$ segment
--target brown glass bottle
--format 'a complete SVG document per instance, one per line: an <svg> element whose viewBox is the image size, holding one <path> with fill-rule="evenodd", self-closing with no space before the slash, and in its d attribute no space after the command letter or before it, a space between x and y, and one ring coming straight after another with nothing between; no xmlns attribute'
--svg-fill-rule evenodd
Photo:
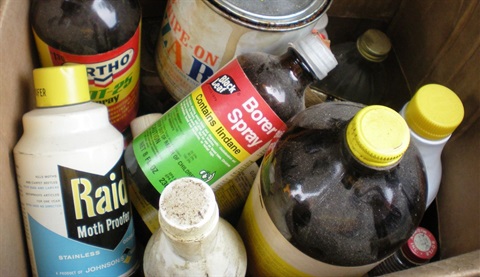
<svg viewBox="0 0 480 277"><path fill-rule="evenodd" d="M438 246L437 242L434 236L429 230L419 226L414 233L405 244L392 255L368 273L368 276L379 276L394 272L408 269L426 264L435 256Z"/></svg>
<svg viewBox="0 0 480 277"><path fill-rule="evenodd" d="M98 103L104 104L108 107L110 122L121 132L128 128L130 121L134 119L137 113L139 105L140 43L141 7L138 0L97 0L51 0L41 1L33 1L30 10L30 19L41 64L44 67L62 65L66 63L85 64L87 68L91 100Z"/></svg>
<svg viewBox="0 0 480 277"><path fill-rule="evenodd" d="M250 53L241 55L234 59L175 106L166 112L156 123L141 134L148 136L156 129L162 129L161 134L166 134L165 128L170 128L171 124L182 123L188 116L188 112L181 111L181 107L193 100L194 94L199 90L211 90L211 84L217 81L219 76L232 76L236 74L243 77L231 78L238 86L239 90L229 94L213 92L214 98L224 99L215 104L219 110L228 110L239 101L237 96L250 94L254 90L280 120L285 122L297 113L305 108L304 101L304 89L315 80L325 77L328 71L335 66L336 62L327 46L316 34L309 34L305 39L293 43L285 54L278 56L261 53ZM125 152L125 159L128 171L133 183L137 186L143 197L152 205L158 209L158 200L164 185L151 178L147 178L149 168L140 161L142 154L135 150L136 145L140 145L149 139L140 135L127 148ZM188 170L176 171L169 176L174 179L189 176L202 179L215 188L227 180L226 175L233 174L240 168L244 168L247 164L255 161L264 154L264 149L252 153L247 158L239 164L227 170L219 169L224 164L220 161L209 160L201 158L189 164ZM177 157L182 156L178 152L200 151L202 147L202 141L194 141L191 128L186 128L179 132L181 139L161 139L156 142L160 144L167 142L167 146L158 145L154 146L160 154L166 148L174 149ZM158 168L160 173L168 172L167 167L180 161L176 160L169 161L168 156L150 165ZM208 167L210 172L216 172L215 178L208 180L194 168L198 166ZM192 141L193 150L187 151L186 142L175 146L175 142ZM172 125L170 134L181 127ZM216 118L226 117L226 113L221 115L217 113ZM236 68L235 72L228 72L232 66ZM219 141L219 137L213 136L214 140ZM275 133L269 133L272 137ZM203 154L197 154L199 158ZM202 122L208 119L203 118Z"/></svg>
<svg viewBox="0 0 480 277"><path fill-rule="evenodd" d="M249 274L263 276L285 274L295 275L299 274L336 276L363 275L400 247L412 234L423 216L426 197L426 181L423 164L415 146L409 143L409 131L405 122L397 112L382 106L368 106L347 102L327 102L306 109L288 121L288 129L271 147L264 159L259 174L243 211L238 228L245 242L249 259ZM273 263L268 259L280 259ZM273 269L268 263L276 265Z"/></svg>
<svg viewBox="0 0 480 277"><path fill-rule="evenodd" d="M32 2L30 13L30 17L32 26L37 35L49 45L57 49L73 54L88 55L102 53L112 50L126 43L133 35L136 31L141 18L141 9L138 0L128 0L124 1L108 0L95 1L91 0L53 0L47 1L37 0Z"/></svg>
<svg viewBox="0 0 480 277"><path fill-rule="evenodd" d="M385 97L388 87L388 73L385 62L391 49L391 43L389 38L381 31L374 29L369 29L364 33L354 42L347 42L335 45L332 45L332 51L339 63L337 67L322 81L312 84L312 91L335 98L364 104L368 105L377 104Z"/></svg>
<svg viewBox="0 0 480 277"><path fill-rule="evenodd" d="M290 49L283 56L274 56L262 53L249 53L238 56L237 59L244 70L245 74L265 100L266 100L281 119L285 122L294 115L305 108L304 103L304 90L315 78L310 69L294 50ZM125 157L126 161L135 162L127 166L132 177L134 183L138 185L140 190L144 196L154 207L158 208L158 201L160 194L150 183L136 162L132 146L126 148Z"/></svg>

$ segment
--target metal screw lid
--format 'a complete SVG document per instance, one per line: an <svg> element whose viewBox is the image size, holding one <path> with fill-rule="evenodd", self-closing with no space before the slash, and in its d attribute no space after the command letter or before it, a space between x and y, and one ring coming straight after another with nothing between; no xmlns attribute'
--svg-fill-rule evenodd
<svg viewBox="0 0 480 277"><path fill-rule="evenodd" d="M434 257L437 251L438 247L437 242L433 234L428 230L422 227L418 227L413 234L408 240L407 243L402 246L401 250L405 257L407 258L412 262L418 264L422 264L427 262Z"/></svg>
<svg viewBox="0 0 480 277"><path fill-rule="evenodd" d="M209 6L228 19L233 21L241 25L245 25L254 29L259 29L271 31L284 31L298 29L315 22L327 11L333 0L278 0L273 3L270 1L255 1L233 0L202 0Z"/></svg>
<svg viewBox="0 0 480 277"><path fill-rule="evenodd" d="M357 40L357 48L363 57L368 60L374 62L380 62L386 59L391 49L391 42L386 34L376 29L370 29L363 33Z"/></svg>

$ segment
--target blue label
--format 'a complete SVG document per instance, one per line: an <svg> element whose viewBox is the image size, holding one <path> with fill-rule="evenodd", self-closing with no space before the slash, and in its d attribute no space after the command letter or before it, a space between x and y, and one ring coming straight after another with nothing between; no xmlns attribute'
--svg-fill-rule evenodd
<svg viewBox="0 0 480 277"><path fill-rule="evenodd" d="M82 243L59 235L49 230L33 219L29 215L29 220L33 242L33 248L39 276L55 276L85 275L118 276L126 273L134 267L137 263L136 252L136 245L132 220L120 244L113 250L97 247Z"/></svg>
<svg viewBox="0 0 480 277"><path fill-rule="evenodd" d="M58 230L54 231L28 214L28 218L35 262L39 276L68 276L77 275L118 276L130 273L137 264L137 254L131 207L129 199L124 169L123 159L121 158L106 175L98 175L62 166L58 166L59 177L63 207L63 214L65 218L64 231Z"/></svg>

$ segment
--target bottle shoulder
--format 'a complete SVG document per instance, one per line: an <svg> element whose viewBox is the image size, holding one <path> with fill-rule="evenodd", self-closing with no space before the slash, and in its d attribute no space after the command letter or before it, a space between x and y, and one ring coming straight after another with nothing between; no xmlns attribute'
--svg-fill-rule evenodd
<svg viewBox="0 0 480 277"><path fill-rule="evenodd" d="M154 232L147 245L144 256L144 269L147 274L156 275L159 271L168 272L172 275L183 275L188 276L205 275L222 276L220 275L237 276L244 276L246 271L246 252L240 237L236 232L234 228L225 221L220 220L218 224L217 232L214 232L215 238L211 239L205 239L198 243L191 243L184 248L180 246L174 247L168 236L160 229ZM184 267L185 263L188 263L189 267Z"/></svg>
<svg viewBox="0 0 480 277"><path fill-rule="evenodd" d="M47 44L62 51L73 54L83 55L103 53L116 48L124 44L131 38L138 28L141 17L141 8L138 0L118 1L111 0L105 1L75 1L55 0L53 1L36 1L31 5L30 12L30 18L32 26L36 34Z"/></svg>
<svg viewBox="0 0 480 277"><path fill-rule="evenodd" d="M237 59L247 77L259 93L282 120L286 121L305 108L304 99L305 88L313 82L314 78L299 58L293 54L293 51L290 51L281 56L270 55L263 53L248 53L238 56Z"/></svg>
<svg viewBox="0 0 480 277"><path fill-rule="evenodd" d="M59 107L43 108L37 108L23 115L22 120L24 131L24 135L31 135L41 137L62 137L70 135L88 134L95 131L100 137L103 133L110 134L113 136L122 137L122 135L109 121L107 106L93 102L87 102L85 103Z"/></svg>

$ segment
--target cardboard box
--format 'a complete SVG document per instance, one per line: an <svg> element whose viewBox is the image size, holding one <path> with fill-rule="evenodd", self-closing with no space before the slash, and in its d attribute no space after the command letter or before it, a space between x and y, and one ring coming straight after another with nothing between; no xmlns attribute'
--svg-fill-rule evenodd
<svg viewBox="0 0 480 277"><path fill-rule="evenodd" d="M392 40L403 85L392 91L393 107L398 108L423 84L434 82L448 86L458 94L465 107L465 118L444 149L442 158L444 169L441 187L436 203L438 233L440 246L439 261L394 275L449 275L480 276L480 63L480 0L463 1L413 0L334 0L328 13L330 21L327 30L333 42L353 39L369 27L379 27L386 31ZM22 133L21 116L34 107L32 79L32 69L39 65L28 19L29 1L0 0L0 40L2 44L0 55L1 70L0 125L0 164L3 169L0 173L0 201L1 205L0 220L0 276L29 276L29 266L18 199L12 150ZM144 16L162 16L165 0L142 0L145 10Z"/></svg>

